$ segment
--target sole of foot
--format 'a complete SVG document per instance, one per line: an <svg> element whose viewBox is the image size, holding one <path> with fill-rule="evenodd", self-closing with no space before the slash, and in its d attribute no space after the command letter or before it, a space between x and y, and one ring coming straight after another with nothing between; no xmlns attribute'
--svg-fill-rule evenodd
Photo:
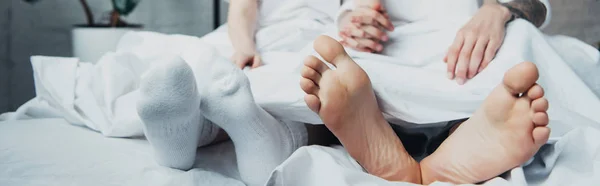
<svg viewBox="0 0 600 186"><path fill-rule="evenodd" d="M431 155L421 162L421 170L424 184L440 181L462 184L476 183L488 180L522 164L529 160L549 138L550 130L547 126L549 119L547 114L548 102L544 97L544 91L536 82L539 76L537 68L533 63L525 62L515 66L506 72L502 84L498 85L486 99L480 108L476 111L472 117L460 125L450 137Z"/></svg>
<svg viewBox="0 0 600 186"><path fill-rule="evenodd" d="M368 75L347 54L344 49L338 42L327 36L319 36L314 43L314 48L324 60L335 66L335 70L331 69L324 63L313 55L306 58L301 74L302 78L300 84L301 88L306 92L305 101L310 109L319 114L326 126L340 141L352 157L366 169L369 173L391 181L406 181L416 183L420 182L419 164L406 152L401 142L383 116L380 110Z"/></svg>

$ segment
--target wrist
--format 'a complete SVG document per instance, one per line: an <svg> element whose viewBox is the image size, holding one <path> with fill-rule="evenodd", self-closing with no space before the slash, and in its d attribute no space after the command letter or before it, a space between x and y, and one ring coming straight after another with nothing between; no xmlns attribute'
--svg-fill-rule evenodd
<svg viewBox="0 0 600 186"><path fill-rule="evenodd" d="M250 56L255 54L256 52L255 48L254 47L244 46L237 46L239 47L234 46L234 53L237 53L239 55Z"/></svg>
<svg viewBox="0 0 600 186"><path fill-rule="evenodd" d="M490 7L488 8L493 9L497 16L496 17L500 19L505 24L512 20L512 16L513 16L509 8L497 3L488 3L483 6L485 6ZM490 9L486 10L487 11Z"/></svg>
<svg viewBox="0 0 600 186"><path fill-rule="evenodd" d="M513 20L513 15L510 10L506 7L502 5L498 5L501 13L500 12L502 20L505 24Z"/></svg>
<svg viewBox="0 0 600 186"><path fill-rule="evenodd" d="M239 53L245 56L254 56L256 53L256 51L251 49L248 49L244 50L238 50Z"/></svg>
<svg viewBox="0 0 600 186"><path fill-rule="evenodd" d="M238 42L233 43L233 45L234 51L240 54L242 54L246 56L250 56L255 54L257 53L255 44L254 40L247 37L243 37L245 38L238 38Z"/></svg>

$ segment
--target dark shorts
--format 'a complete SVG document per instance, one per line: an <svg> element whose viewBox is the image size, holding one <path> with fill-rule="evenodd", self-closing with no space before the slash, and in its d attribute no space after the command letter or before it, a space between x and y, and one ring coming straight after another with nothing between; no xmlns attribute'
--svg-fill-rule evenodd
<svg viewBox="0 0 600 186"><path fill-rule="evenodd" d="M407 122L400 124L391 124L392 128L399 137L408 153L417 161L421 161L421 160L434 152L449 135L450 129L459 124L463 122L468 119L461 119L452 121L436 123L432 124L421 124L407 123Z"/></svg>
<svg viewBox="0 0 600 186"><path fill-rule="evenodd" d="M460 119L447 122L443 122L427 124L417 124L405 122L398 122L395 124L390 124L392 128L402 142L408 152L415 160L419 161L434 152L439 146L449 135L450 129L466 120L467 119ZM321 145L325 146L336 145L341 145L338 139L323 125L307 125L307 129L309 133L309 145Z"/></svg>

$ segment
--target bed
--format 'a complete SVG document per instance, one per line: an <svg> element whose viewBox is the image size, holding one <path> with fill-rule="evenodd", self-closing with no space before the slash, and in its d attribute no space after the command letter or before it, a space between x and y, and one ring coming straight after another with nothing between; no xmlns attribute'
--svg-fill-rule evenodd
<svg viewBox="0 0 600 186"><path fill-rule="evenodd" d="M198 40L215 45L222 56L230 56L226 28L222 28L200 39L187 36L167 36L155 33L141 32L128 34L122 40L117 53L106 54L96 66L70 58L35 56L31 58L36 84L36 97L13 113L0 115L0 185L243 185L236 170L235 155L231 141L199 149L194 170L180 171L158 166L152 158L151 148L144 138L141 124L134 109L137 83L147 64L141 63L155 59L168 52L178 53ZM553 138L530 162L486 183L488 185L598 185L600 176L600 79L597 74L600 69L600 52L574 39L561 36L545 36L527 22L517 20L507 31L525 33L508 35L504 45L511 45L498 53L498 59L488 68L495 69L481 75L483 80L475 80L471 87L461 88L446 81L435 85L434 78L426 78L419 75L443 76L437 67L429 69L444 49L444 43L450 43L458 23L448 22L430 25L445 26L450 25L450 29L431 28L424 25L409 25L395 33L399 36L409 35L408 39L398 43L398 48L409 48L406 53L414 53L403 61L361 53L351 53L352 57L369 73L387 118L391 120L401 118L417 123L444 121L467 117L473 112L489 90L501 80L501 74L517 62L528 60L536 62L541 72L540 82L546 89L551 105L549 112ZM339 147L308 146L299 149L275 169L267 185L412 185L408 183L389 182L366 173ZM253 94L261 106L275 116L300 122L318 124L321 120L305 106L302 98L303 94L297 85L299 74L292 64L283 70L273 63L269 67L278 74L269 73L266 67L261 73L247 73L251 82L258 79L272 79L270 83L252 84ZM311 18L293 23L312 27L316 30L304 30L291 27L289 35L278 32L265 32L260 35L265 38L263 50L279 49L284 50L263 55L264 62L287 62L292 54L294 59L301 59L311 52L304 47L314 36L324 32L325 22ZM449 94L426 95L433 91L413 92L429 82L441 91L450 89ZM283 48L280 44L293 37L304 39L304 43ZM407 43L418 43L411 39L424 39L421 45L402 46ZM423 61L428 64L403 64L411 61ZM425 66L425 71L414 71L418 65ZM295 6L306 7L300 3L286 8L296 10ZM294 54L290 50L301 50L302 55ZM289 23L274 23L287 28ZM399 84L412 88L395 88ZM90 87L98 88L99 92L92 92ZM430 38L425 34L440 34ZM301 64L302 60L294 60L293 63ZM431 105L418 104L420 100ZM60 117L65 119L38 119ZM427 42L438 44L432 47ZM442 182L435 185L448 185Z"/></svg>
<svg viewBox="0 0 600 186"><path fill-rule="evenodd" d="M6 186L65 185L88 185L92 186L129 185L244 185L240 181L236 166L234 149L231 142L226 142L199 149L194 167L199 167L186 172L162 167L156 164L153 158L150 145L144 138L107 138L101 134L82 127L71 125L63 119L31 119L33 120L10 121L0 122L0 185Z"/></svg>
<svg viewBox="0 0 600 186"><path fill-rule="evenodd" d="M158 166L153 159L150 146L144 138L108 138L89 129L72 125L62 119L33 119L31 120L9 121L0 122L0 185L6 186L91 185L105 186L112 185L180 185L190 186L215 185L225 185L229 186L244 185L239 179L232 142L225 142L206 147L199 148L194 168L188 171L175 170ZM525 166L514 169L499 177L485 183L487 185L595 185L600 182L600 130L589 127L569 131L561 140L552 142L542 148L531 163ZM305 185L378 185L403 186L412 184L396 182L389 182L363 172L341 147L308 146L300 149L274 171L268 185L300 186ZM445 183L436 183L432 185L448 185Z"/></svg>

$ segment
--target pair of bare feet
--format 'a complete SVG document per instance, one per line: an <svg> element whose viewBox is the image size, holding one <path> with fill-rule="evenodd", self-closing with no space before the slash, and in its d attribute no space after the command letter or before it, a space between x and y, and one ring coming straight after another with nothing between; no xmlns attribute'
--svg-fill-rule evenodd
<svg viewBox="0 0 600 186"><path fill-rule="evenodd" d="M418 163L405 150L402 143L385 120L379 108L368 76L347 54L338 42L326 36L320 36L314 43L314 48L324 60L335 66L335 70L329 68L315 56L309 56L302 71L301 87L307 93L305 100L310 109L318 113L324 123L341 142L350 154L354 158L371 174L393 181L404 181L421 184L429 184L436 181L442 181L460 184L465 183L476 183L490 179L522 164L532 157L549 138L550 129L546 127L549 121L547 113L548 102L543 96L543 89L535 83L539 77L536 65L532 63L522 63L507 71L502 84L497 86L471 118L460 125L441 145L433 154Z"/></svg>

